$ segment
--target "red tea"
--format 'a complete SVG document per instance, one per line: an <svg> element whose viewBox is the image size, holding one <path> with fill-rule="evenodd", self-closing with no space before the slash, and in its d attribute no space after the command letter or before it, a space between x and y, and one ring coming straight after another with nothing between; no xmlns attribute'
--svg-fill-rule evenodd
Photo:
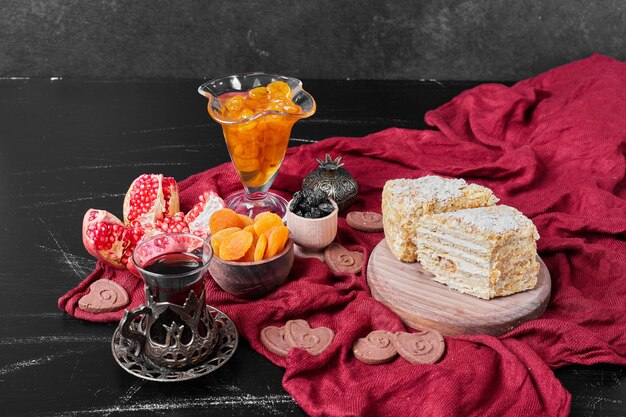
<svg viewBox="0 0 626 417"><path fill-rule="evenodd" d="M143 267L148 272L161 275L155 282L148 282L148 286L156 302L166 302L183 305L188 295L189 291L193 290L196 295L199 296L204 286L204 276L206 269L202 268L203 263L201 258L190 253L168 253L156 257Z"/></svg>

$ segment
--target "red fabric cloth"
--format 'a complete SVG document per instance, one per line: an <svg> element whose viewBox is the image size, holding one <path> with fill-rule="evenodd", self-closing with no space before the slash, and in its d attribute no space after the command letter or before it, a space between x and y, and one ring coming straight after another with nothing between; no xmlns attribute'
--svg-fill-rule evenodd
<svg viewBox="0 0 626 417"><path fill-rule="evenodd" d="M553 294L547 310L541 318L527 323L500 337L478 336L446 337L447 353L440 363L433 365L412 365L401 359L377 367L358 362L351 353L352 342L374 329L405 330L398 318L370 296L364 275L333 276L322 262L312 259L297 259L286 284L261 300L250 302L231 297L208 280L208 302L228 313L251 346L276 364L286 368L282 385L311 416L398 416L503 415L567 416L571 398L550 369L569 364L626 363L626 187L625 172L626 126L626 64L597 54L509 87L489 83L465 92L445 105L426 114L426 122L436 130L422 131L391 129L359 139L336 138L290 149L273 189L288 197L300 187L302 176L316 168L315 158L326 154L341 155L360 186L359 198L351 209L380 211L381 191L386 179L434 174L457 177L492 188L503 204L514 206L533 219L541 235L537 246L552 275ZM336 332L336 340L317 358L295 348L285 360L272 354L259 341L260 330L267 325L282 325L289 319L305 318L314 326L328 326ZM119 320L121 313L96 316L76 310L76 302L91 281L103 276L121 283L133 296L133 306L142 301L141 285L126 273L101 266L78 287L59 300L59 306L72 315L89 320ZM223 165L181 181L182 207L188 209L201 190L214 189L224 196L241 187L230 165ZM350 249L363 251L367 256L384 235L353 231L340 217L338 240Z"/></svg>

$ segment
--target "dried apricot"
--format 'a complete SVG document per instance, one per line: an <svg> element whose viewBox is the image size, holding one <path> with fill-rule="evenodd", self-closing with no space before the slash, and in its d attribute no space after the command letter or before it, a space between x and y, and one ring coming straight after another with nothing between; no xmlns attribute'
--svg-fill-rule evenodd
<svg viewBox="0 0 626 417"><path fill-rule="evenodd" d="M254 116L254 111L248 108L246 108L240 112L237 117L238 120L241 120L249 118L253 116Z"/></svg>
<svg viewBox="0 0 626 417"><path fill-rule="evenodd" d="M247 231L253 234L253 237L257 237L255 229L253 224L250 225L245 227L243 230Z"/></svg>
<svg viewBox="0 0 626 417"><path fill-rule="evenodd" d="M243 222L237 213L232 210L227 208L223 208L218 210L211 215L209 222L209 226L211 234L215 234L221 230L232 227L244 228Z"/></svg>
<svg viewBox="0 0 626 417"><path fill-rule="evenodd" d="M234 157L233 162L238 170L245 173L252 173L259 170L262 162L257 159L244 159Z"/></svg>
<svg viewBox="0 0 626 417"><path fill-rule="evenodd" d="M214 254L219 255L219 247L223 240L228 236L232 234L241 230L240 228L236 227L229 228L223 229L216 233L211 236L210 241Z"/></svg>
<svg viewBox="0 0 626 417"><path fill-rule="evenodd" d="M268 235L268 242L266 251L265 256L266 259L274 256L281 252L284 248L289 236L289 229L283 225L272 228Z"/></svg>
<svg viewBox="0 0 626 417"><path fill-rule="evenodd" d="M274 213L268 212L262 212L255 217L254 222L254 227L257 234L259 236L264 233L277 226L283 226L282 218Z"/></svg>
<svg viewBox="0 0 626 417"><path fill-rule="evenodd" d="M233 152L233 156L237 158L244 159L251 159L258 158L259 154L261 150L259 146L254 143L243 143L235 146Z"/></svg>
<svg viewBox="0 0 626 417"><path fill-rule="evenodd" d="M267 85L267 90L270 95L274 97L284 97L286 98L290 96L291 90L289 86L286 82L282 81L274 81Z"/></svg>
<svg viewBox="0 0 626 417"><path fill-rule="evenodd" d="M254 260L255 245L253 244L252 244L246 253L242 258L238 259L239 262L253 262Z"/></svg>
<svg viewBox="0 0 626 417"><path fill-rule="evenodd" d="M239 216L242 221L244 225L244 228L248 226L253 225L254 221L253 219L247 216L240 214L239 215Z"/></svg>
<svg viewBox="0 0 626 417"><path fill-rule="evenodd" d="M266 88L262 86L261 87L257 87L252 89L248 92L249 97L252 99L263 99L267 96L268 92L267 88Z"/></svg>
<svg viewBox="0 0 626 417"><path fill-rule="evenodd" d="M255 248L258 240L258 235L257 235L253 225L248 225L250 226L246 226L243 230L247 231L251 233L253 237L252 250Z"/></svg>
<svg viewBox="0 0 626 417"><path fill-rule="evenodd" d="M267 246L268 240L266 235L262 233L258 238L254 253L254 261L260 261L265 258L264 257Z"/></svg>
<svg viewBox="0 0 626 417"><path fill-rule="evenodd" d="M244 108L245 104L245 98L241 96L234 96L232 97L231 97L225 101L225 106L229 112L236 112L240 111Z"/></svg>
<svg viewBox="0 0 626 417"><path fill-rule="evenodd" d="M219 246L219 257L224 260L231 261L235 261L241 259L251 247L253 240L253 235L249 232L241 230L243 231L238 231L226 237Z"/></svg>

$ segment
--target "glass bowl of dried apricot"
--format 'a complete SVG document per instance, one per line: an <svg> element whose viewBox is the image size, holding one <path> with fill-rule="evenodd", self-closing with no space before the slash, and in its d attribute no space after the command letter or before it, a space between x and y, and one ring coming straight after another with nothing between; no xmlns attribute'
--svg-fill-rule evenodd
<svg viewBox="0 0 626 417"><path fill-rule="evenodd" d="M284 226L281 217L271 212L262 212L253 218L237 213L227 207L217 211L210 216L209 225L211 233L210 242L215 255L209 267L210 275L222 289L230 294L241 298L252 299L262 297L280 286L286 279L292 267L294 259L294 246L288 228Z"/></svg>
<svg viewBox="0 0 626 417"><path fill-rule="evenodd" d="M223 133L232 163L243 185L243 190L225 198L226 206L238 213L253 217L261 212L272 211L284 219L287 209L287 201L282 197L269 191L282 163L289 141L293 125L300 119L309 117L316 112L316 103L312 96L302 88L302 82L297 79L280 75L256 72L256 73L237 74L219 78L206 82L198 88L198 92L209 100L207 113L222 126Z"/></svg>

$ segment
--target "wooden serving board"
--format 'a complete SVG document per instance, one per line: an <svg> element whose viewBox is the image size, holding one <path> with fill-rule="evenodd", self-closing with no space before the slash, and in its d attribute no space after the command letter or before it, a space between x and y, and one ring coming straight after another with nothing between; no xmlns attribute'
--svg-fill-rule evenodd
<svg viewBox="0 0 626 417"><path fill-rule="evenodd" d="M367 270L367 280L373 297L384 304L400 317L407 326L417 329L434 329L445 335L474 334L487 334L496 336L507 332L527 321L537 318L544 312L550 298L551 284L550 274L543 261L539 258L540 267L537 284L534 289L507 296L486 300L452 290L445 285L432 280L433 275L425 271L419 263L406 263L396 259L383 239L371 253Z"/></svg>

